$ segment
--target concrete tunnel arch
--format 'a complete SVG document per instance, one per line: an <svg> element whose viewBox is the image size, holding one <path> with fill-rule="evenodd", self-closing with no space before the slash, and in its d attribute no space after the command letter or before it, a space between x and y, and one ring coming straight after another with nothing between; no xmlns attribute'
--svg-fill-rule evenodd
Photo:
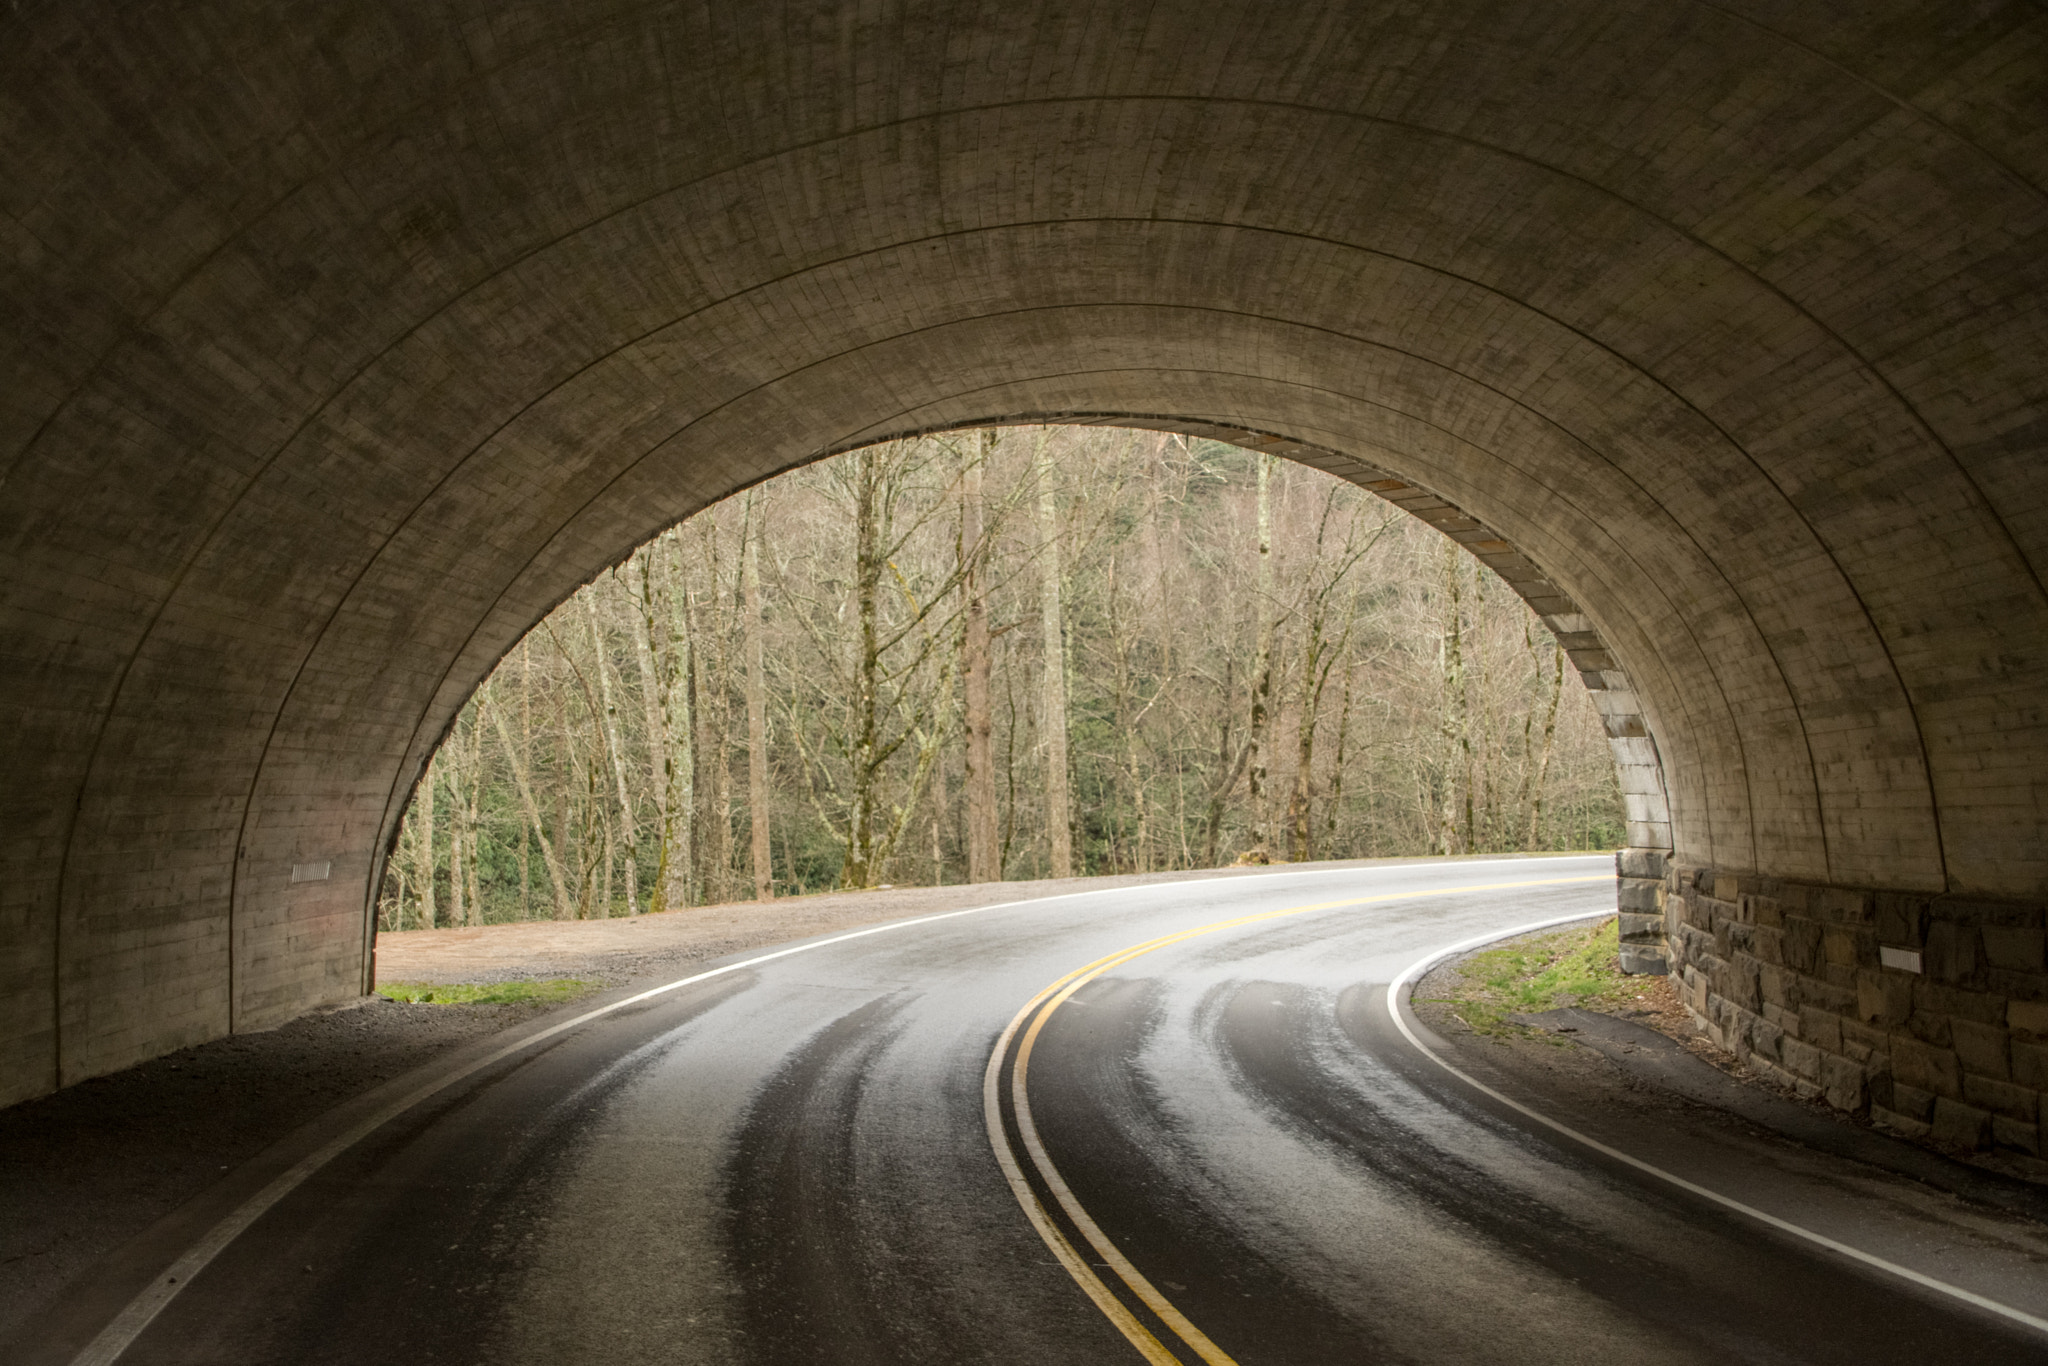
<svg viewBox="0 0 2048 1366"><path fill-rule="evenodd" d="M2048 592L2048 18L2033 4L1889 4L1842 15L1767 4L1305 5L924 4L701 7L636 0L551 13L348 1L325 9L26 5L0 22L0 291L10 323L0 357L0 646L9 719L0 823L0 1102L362 991L378 852L420 762L490 664L557 600L658 529L755 480L828 452L903 432L1060 414L1284 440L1313 464L1406 491L1581 621L1576 655L1661 757L1665 806L1637 805L1643 856L1624 885L1646 956L1668 943L1696 1010L1743 1047L1851 1104L1890 1103L1917 1046L1960 1057L1950 1017L1997 1031L2006 1085L2048 991L2039 945L2048 877Z"/></svg>

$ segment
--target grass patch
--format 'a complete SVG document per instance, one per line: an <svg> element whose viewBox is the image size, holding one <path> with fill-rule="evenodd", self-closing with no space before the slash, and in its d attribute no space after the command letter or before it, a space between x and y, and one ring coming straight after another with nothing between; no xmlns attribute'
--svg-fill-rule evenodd
<svg viewBox="0 0 2048 1366"><path fill-rule="evenodd" d="M1625 976L1618 966L1618 920L1610 917L1590 928L1576 927L1526 937L1472 955L1454 966L1449 995L1433 999L1447 1006L1478 1034L1495 1035L1537 1033L1511 1023L1506 1016L1572 1006L1598 1010L1633 1005L1643 991L1642 980Z"/></svg>
<svg viewBox="0 0 2048 1366"><path fill-rule="evenodd" d="M534 981L514 981L484 984L474 983L445 984L406 982L381 983L376 993L396 1002L421 1004L458 1005L520 1003L556 1003L572 1000L596 988L599 982L565 978Z"/></svg>

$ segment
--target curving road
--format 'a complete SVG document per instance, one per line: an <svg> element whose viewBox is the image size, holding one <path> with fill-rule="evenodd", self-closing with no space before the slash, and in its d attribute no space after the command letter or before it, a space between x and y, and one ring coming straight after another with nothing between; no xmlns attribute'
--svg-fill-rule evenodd
<svg viewBox="0 0 2048 1366"><path fill-rule="evenodd" d="M1991 1217L1718 1125L1520 1083L1388 1014L1388 985L1419 960L1462 939L1612 907L1611 862L1591 858L1439 863L1130 888L958 913L822 941L619 1006L477 1068L308 1170L205 1261L98 1342L85 1359L122 1362L887 1363L1757 1362L1998 1362L2048 1359L2048 1336L2013 1315L2048 1319L2048 1246L2035 1226Z"/></svg>

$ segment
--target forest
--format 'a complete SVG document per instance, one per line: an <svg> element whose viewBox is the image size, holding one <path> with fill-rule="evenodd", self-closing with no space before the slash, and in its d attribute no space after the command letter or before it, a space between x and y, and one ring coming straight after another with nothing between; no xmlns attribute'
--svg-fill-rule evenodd
<svg viewBox="0 0 2048 1366"><path fill-rule="evenodd" d="M1301 465L1215 442L1113 427L1023 427L959 432L870 446L783 474L672 527L558 606L509 653L463 708L418 785L388 861L379 907L385 929L616 916L827 890L1399 855L1614 847L1622 838L1621 800L1597 715L1555 641L1506 585L1451 541L1346 482Z"/></svg>

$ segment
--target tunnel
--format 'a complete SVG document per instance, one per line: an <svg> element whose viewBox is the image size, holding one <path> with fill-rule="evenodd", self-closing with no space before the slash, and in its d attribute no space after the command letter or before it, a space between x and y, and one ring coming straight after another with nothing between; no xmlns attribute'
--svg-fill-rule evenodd
<svg viewBox="0 0 2048 1366"><path fill-rule="evenodd" d="M659 530L764 477L877 439L996 423L1073 421L1188 431L1304 459L1420 514L1501 571L1568 644L1614 738L1631 816L1618 889L1633 966L1679 973L1701 1022L1846 1108L1941 1098L1989 1116L1972 1050L2048 1033L2041 904L2048 895L2048 472L2048 15L2035 3L1803 5L1744 0L1379 3L686 3L210 5L23 2L0 19L1 260L0 543L6 734L0 834L0 1102L11 1102L368 990L381 862L420 770L477 682L548 609Z"/></svg>

